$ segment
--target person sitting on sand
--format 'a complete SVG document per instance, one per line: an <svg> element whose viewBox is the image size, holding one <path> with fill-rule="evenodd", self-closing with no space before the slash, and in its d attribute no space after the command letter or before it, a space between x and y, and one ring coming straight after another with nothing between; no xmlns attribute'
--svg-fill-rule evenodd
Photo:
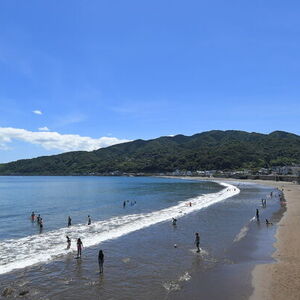
<svg viewBox="0 0 300 300"><path fill-rule="evenodd" d="M78 238L77 243L77 257L80 258L81 258L81 255L83 244L80 238Z"/></svg>
<svg viewBox="0 0 300 300"><path fill-rule="evenodd" d="M200 238L199 233L195 233L195 242L194 242L196 246L197 250L197 254L198 253L200 252Z"/></svg>

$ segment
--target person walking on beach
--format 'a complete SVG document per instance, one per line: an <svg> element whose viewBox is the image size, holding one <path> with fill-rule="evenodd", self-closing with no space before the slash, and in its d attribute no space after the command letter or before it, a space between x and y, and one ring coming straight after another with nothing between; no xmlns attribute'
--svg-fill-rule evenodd
<svg viewBox="0 0 300 300"><path fill-rule="evenodd" d="M260 210L256 209L256 218L258 222L259 220L259 211Z"/></svg>
<svg viewBox="0 0 300 300"><path fill-rule="evenodd" d="M70 216L68 216L68 227L70 227L71 226L71 222L72 220Z"/></svg>
<svg viewBox="0 0 300 300"><path fill-rule="evenodd" d="M200 238L199 233L195 233L195 244L197 249L197 253L201 252L200 251Z"/></svg>
<svg viewBox="0 0 300 300"><path fill-rule="evenodd" d="M33 210L31 216L32 223L33 221L34 223L35 218L35 214Z"/></svg>
<svg viewBox="0 0 300 300"><path fill-rule="evenodd" d="M80 238L78 238L77 241L77 258L81 258L81 255L83 244Z"/></svg>
<svg viewBox="0 0 300 300"><path fill-rule="evenodd" d="M88 217L88 225L91 225L91 218L89 214Z"/></svg>
<svg viewBox="0 0 300 300"><path fill-rule="evenodd" d="M100 273L103 273L104 255L104 254L102 250L99 250L98 258L99 270Z"/></svg>

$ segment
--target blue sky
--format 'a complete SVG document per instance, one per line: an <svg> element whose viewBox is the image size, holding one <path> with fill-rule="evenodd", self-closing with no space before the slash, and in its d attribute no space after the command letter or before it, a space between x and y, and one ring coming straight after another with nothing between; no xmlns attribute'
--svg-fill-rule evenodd
<svg viewBox="0 0 300 300"><path fill-rule="evenodd" d="M206 1L123 1L53 1L26 1L4 0L0 2L0 162L51 154L74 150L90 150L128 140L153 138L164 135L184 134L189 135L213 129L235 129L265 133L282 130L300 134L300 103L299 98L300 80L300 5L298 1L229 1L214 0Z"/></svg>

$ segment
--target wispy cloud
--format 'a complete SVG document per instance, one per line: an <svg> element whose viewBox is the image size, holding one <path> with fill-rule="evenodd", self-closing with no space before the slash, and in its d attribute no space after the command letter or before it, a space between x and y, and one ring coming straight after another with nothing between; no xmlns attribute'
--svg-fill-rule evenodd
<svg viewBox="0 0 300 300"><path fill-rule="evenodd" d="M46 126L45 127L41 127L37 129L40 131L50 131L48 127Z"/></svg>
<svg viewBox="0 0 300 300"><path fill-rule="evenodd" d="M79 150L90 151L109 146L130 141L125 139L120 139L113 137L106 137L94 138L72 134L61 134L57 132L36 132L30 131L23 129L7 127L0 127L0 149L7 150L8 148L7 144L12 142L14 140L18 140L41 146L47 150L52 150L54 149L64 151L75 151Z"/></svg>
<svg viewBox="0 0 300 300"><path fill-rule="evenodd" d="M42 111L38 110L34 110L32 111L34 114L41 115L43 114Z"/></svg>

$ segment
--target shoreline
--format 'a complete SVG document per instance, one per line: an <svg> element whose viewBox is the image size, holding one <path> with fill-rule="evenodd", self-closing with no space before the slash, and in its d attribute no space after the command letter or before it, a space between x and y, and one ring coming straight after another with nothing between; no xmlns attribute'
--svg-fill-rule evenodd
<svg viewBox="0 0 300 300"><path fill-rule="evenodd" d="M275 236L274 251L272 255L274 263L260 264L256 265L252 272L252 285L254 290L252 295L250 296L250 300L291 300L300 298L300 241L298 229L300 226L300 201L298 198L300 194L300 185L291 182L260 180L238 179L218 178L196 177L183 177L181 178L188 179L220 181L230 181L255 183L280 189L284 189L283 191L286 202L286 210L277 225Z"/></svg>

